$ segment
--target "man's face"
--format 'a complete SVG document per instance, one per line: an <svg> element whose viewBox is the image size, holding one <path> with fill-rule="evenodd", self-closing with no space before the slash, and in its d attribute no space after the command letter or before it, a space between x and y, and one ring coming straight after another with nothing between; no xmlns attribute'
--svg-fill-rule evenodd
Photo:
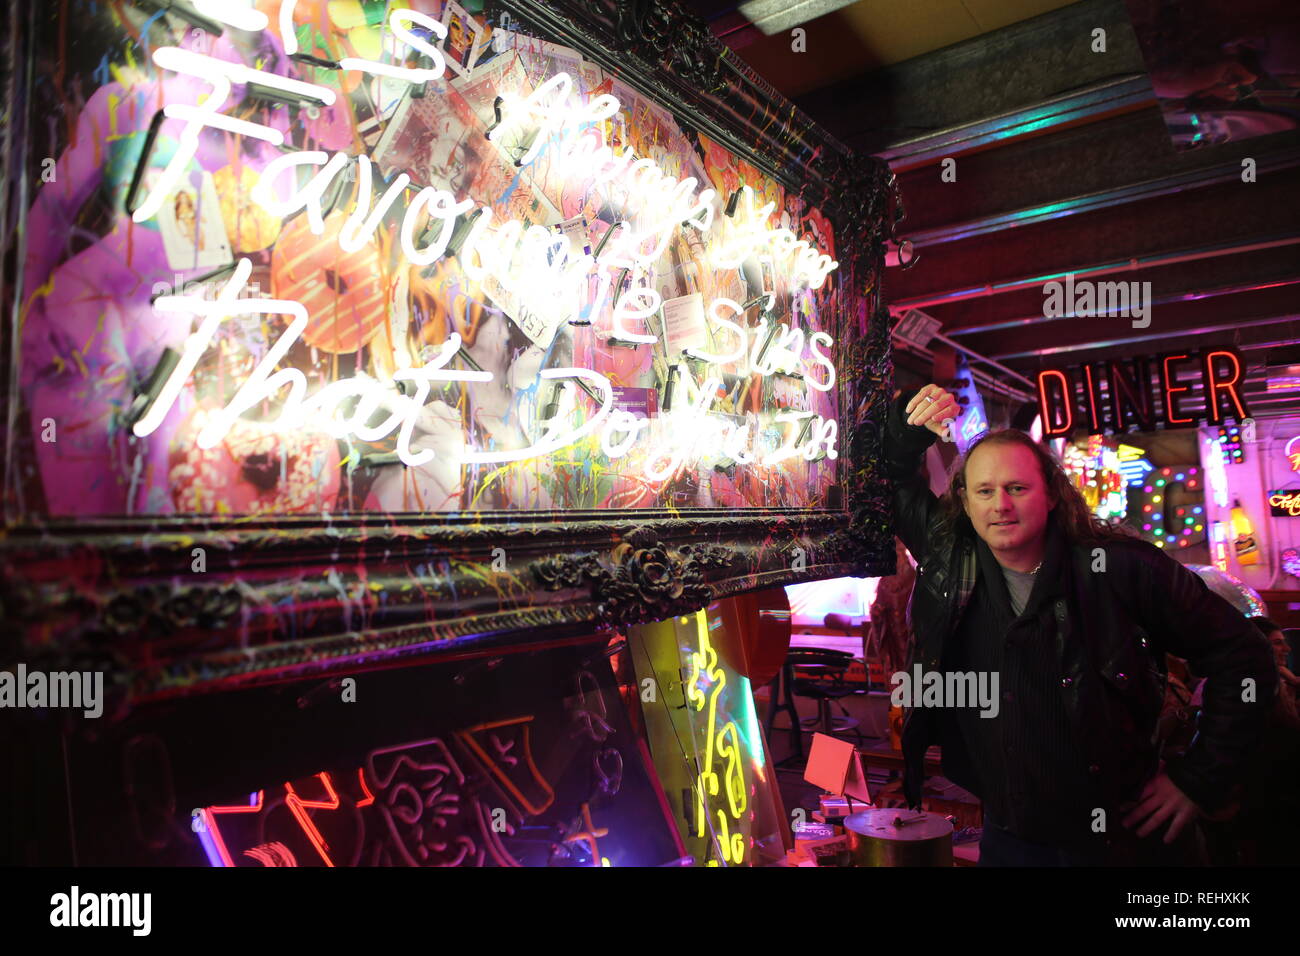
<svg viewBox="0 0 1300 956"><path fill-rule="evenodd" d="M1026 551L1032 552L1045 534L1049 511L1057 503L1049 493L1036 456L1028 448L1008 443L986 443L976 448L966 463L966 488L963 499L965 510L979 536L995 553L1010 557Z"/></svg>
<svg viewBox="0 0 1300 956"><path fill-rule="evenodd" d="M1285 666L1290 650L1288 643L1284 634L1281 630L1275 630L1268 636L1274 653L1276 665L1280 668Z"/></svg>

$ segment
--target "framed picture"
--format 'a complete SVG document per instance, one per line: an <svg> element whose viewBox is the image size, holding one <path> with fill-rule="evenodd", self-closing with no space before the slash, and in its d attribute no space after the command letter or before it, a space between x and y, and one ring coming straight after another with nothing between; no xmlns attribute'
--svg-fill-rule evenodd
<svg viewBox="0 0 1300 956"><path fill-rule="evenodd" d="M5 195L28 197L5 208L0 305L22 321L4 324L2 397L11 428L2 449L6 532L0 538L0 596L5 596L6 654L67 660L111 653L125 692L140 700L321 675L413 657L615 629L699 610L720 597L796 581L892 573L896 563L878 441L892 390L889 321L878 298L889 176L883 162L855 156L782 100L675 2L505 0L491 6L495 23L508 11L511 41L477 69L488 22L454 1L440 7L449 76L427 84L331 67L355 56L408 70L416 49L393 27L406 13L378 0L300 0L261 31L202 35L172 11L152 19L150 45L224 59L272 87L319 90L321 106L272 104L236 85L226 112L248 126L210 125L183 139L161 108L194 102L194 80L143 57L118 5L73 0L40 6L0 41L19 70L0 73L0 99L22 135L0 172ZM810 260L783 252L780 215L746 224L758 239L735 263L719 263L728 199L743 184L839 261L801 302L798 328L773 344L781 368L757 368L763 312L748 300L773 295L784 311ZM556 79L531 131L547 137L531 163L506 155L488 135L497 95L527 96ZM774 420L793 409L839 445L823 460L779 451L792 429ZM65 72L64 84L22 85L30 57ZM674 584L648 588L634 563L651 552ZM23 193L8 187L50 158L53 169ZM547 252L561 235L571 239L568 259ZM712 381L711 407L690 407ZM618 340L614 326L652 341Z"/></svg>

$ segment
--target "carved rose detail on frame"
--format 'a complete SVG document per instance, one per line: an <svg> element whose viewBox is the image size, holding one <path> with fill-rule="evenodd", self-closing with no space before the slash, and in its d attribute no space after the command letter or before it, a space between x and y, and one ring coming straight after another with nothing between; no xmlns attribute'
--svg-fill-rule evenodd
<svg viewBox="0 0 1300 956"><path fill-rule="evenodd" d="M585 579L606 573L599 563L594 552L584 553L545 559L534 562L531 567L536 580L547 590L556 590L581 587Z"/></svg>
<svg viewBox="0 0 1300 956"><path fill-rule="evenodd" d="M684 545L678 549L683 556L704 567L718 568L730 566L736 558L736 553L732 548L710 544L699 544L697 545Z"/></svg>
<svg viewBox="0 0 1300 956"><path fill-rule="evenodd" d="M538 582L550 590L578 586L581 580L589 580L599 619L604 626L612 627L659 620L701 609L711 602L715 595L705 579L705 568L725 568L737 561L738 553L731 548L709 544L690 544L674 550L661 543L649 529L639 528L628 533L610 553L611 569L607 569L590 554L552 558L532 563L532 571Z"/></svg>
<svg viewBox="0 0 1300 956"><path fill-rule="evenodd" d="M634 549L629 544L621 544L613 551L613 559L627 572L627 577L641 599L650 604L680 598L686 585L682 575L674 568L665 550L661 547Z"/></svg>
<svg viewBox="0 0 1300 956"><path fill-rule="evenodd" d="M652 51L654 57L645 57L657 61L696 89L707 94L719 94L727 88L727 81L721 63L722 54L718 50L712 33L698 15L675 0L624 0L618 5L617 30L619 40L625 48L643 56Z"/></svg>
<svg viewBox="0 0 1300 956"><path fill-rule="evenodd" d="M123 593L115 596L107 604L104 610L103 619L107 629L118 634L126 634L136 632L145 621L146 613L144 604L135 593Z"/></svg>
<svg viewBox="0 0 1300 956"><path fill-rule="evenodd" d="M890 171L883 161L871 157L845 156L837 153L827 157L827 177L833 189L827 200L828 210L837 214L838 224L848 247L869 252L861 258L865 261L877 254L876 245L882 243L891 226L884 221L889 194Z"/></svg>

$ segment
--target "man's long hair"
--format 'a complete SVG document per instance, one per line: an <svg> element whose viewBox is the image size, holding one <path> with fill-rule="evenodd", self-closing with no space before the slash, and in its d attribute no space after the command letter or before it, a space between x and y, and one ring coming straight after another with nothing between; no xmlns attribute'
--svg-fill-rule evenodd
<svg viewBox="0 0 1300 956"><path fill-rule="evenodd" d="M962 503L962 494L966 487L966 466L975 449L987 444L1003 444L1018 445L1031 451L1036 457L1049 492L1058 501L1049 514L1049 521L1054 522L1070 543L1141 539L1138 534L1126 526L1109 524L1095 515L1059 461L1049 448L1036 442L1024 432L1009 428L986 433L973 442L953 466L947 490L940 500L943 518L950 530L967 518Z"/></svg>

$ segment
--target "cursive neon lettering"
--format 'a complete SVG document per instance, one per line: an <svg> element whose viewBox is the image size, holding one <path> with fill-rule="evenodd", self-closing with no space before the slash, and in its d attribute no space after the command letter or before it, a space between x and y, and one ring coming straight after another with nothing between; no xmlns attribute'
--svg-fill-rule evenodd
<svg viewBox="0 0 1300 956"><path fill-rule="evenodd" d="M367 244L387 211L397 199L410 181L410 177L405 173L400 173L389 186L374 208L370 209L372 186L371 162L367 156L359 156L358 161L358 199L353 213L344 224L339 233L338 239L339 247L348 252L357 252ZM410 209L407 214L410 218Z"/></svg>
<svg viewBox="0 0 1300 956"><path fill-rule="evenodd" d="M149 193L132 215L133 222L143 222L155 216L165 199L174 189L198 151L200 131L204 128L215 128L266 141L278 146L284 143L283 133L271 127L226 116L219 112L230 96L232 82L254 82L291 93L309 95L330 106L335 100L335 94L327 88L305 83L175 47L163 47L154 51L152 59L162 69L189 75L207 82L212 88L201 106L167 105L163 113L170 118L186 120L186 127L180 135L178 148Z"/></svg>
<svg viewBox="0 0 1300 956"><path fill-rule="evenodd" d="M292 56L298 52L298 46L293 17L297 0L281 0L278 19L281 37L286 56Z"/></svg>
<svg viewBox="0 0 1300 956"><path fill-rule="evenodd" d="M339 152L327 161L323 151L300 151L275 158L266 167L251 192L252 199L274 216L287 217L305 208L311 232L318 235L324 232L322 201L325 192L350 161L346 153ZM294 186L288 199L281 201L274 196L273 187L276 177L285 170L299 166L325 164L304 187Z"/></svg>
<svg viewBox="0 0 1300 956"><path fill-rule="evenodd" d="M712 321L722 326L736 336L738 344L734 350L720 355L715 355L696 349L689 348L682 350L685 355L714 364L724 364L741 360L745 355L748 338L746 329L722 316L720 309L728 309L737 315L742 314L744 310L740 304L729 298L721 297L711 303L707 314Z"/></svg>
<svg viewBox="0 0 1300 956"><path fill-rule="evenodd" d="M345 70L355 70L417 84L439 79L445 74L446 66L442 51L411 31L408 25L414 23L429 30L441 41L447 36L447 28L441 23L413 10L405 9L393 9L390 15L389 26L395 36L409 47L432 59L435 65L428 69L402 67L359 58L348 57L340 60L340 66Z"/></svg>
<svg viewBox="0 0 1300 956"><path fill-rule="evenodd" d="M403 252L411 263L417 266L426 266L440 258L444 253L453 233L457 217L473 207L473 201L467 199L457 204L451 193L426 187L416 195L403 219L401 234L401 243ZM422 250L416 248L415 228L419 212L427 206L430 220L441 220L441 227L436 238Z"/></svg>
<svg viewBox="0 0 1300 956"><path fill-rule="evenodd" d="M519 166L527 166L533 162L555 133L566 128L596 123L613 116L619 110L619 101L611 95L603 94L587 102L583 108L573 109L568 107L566 101L574 84L568 73L561 72L554 75L524 98L506 97L502 107L502 120L487 136L494 141L501 139L503 131L534 120L539 123L530 147L516 161ZM555 102L549 105L542 103L543 99L553 94Z"/></svg>
<svg viewBox="0 0 1300 956"><path fill-rule="evenodd" d="M601 390L601 403L596 415L579 427L554 437L559 429L553 425L541 442L523 449L511 451L466 452L461 459L467 463L498 463L523 461L559 450L580 440L598 429L609 415L613 402L613 390L607 378L592 370L580 368L560 368L540 371L539 376L544 379L580 378L594 384Z"/></svg>
<svg viewBox="0 0 1300 956"><path fill-rule="evenodd" d="M827 379L823 384L811 376L807 379L809 386L819 391L826 392L831 390L836 382L836 372L835 367L829 356L818 350L817 345L822 344L829 348L834 344L831 336L824 332L818 331L811 334L808 339L808 346L815 362L822 365L827 371Z"/></svg>
<svg viewBox="0 0 1300 956"><path fill-rule="evenodd" d="M656 290L647 286L634 286L621 295L615 304L613 318L613 338L620 341L639 343L653 343L658 341L658 337L654 335L638 334L627 331L624 320L629 318L644 320L659 311L662 303L662 297ZM637 302L645 303L638 308Z"/></svg>
<svg viewBox="0 0 1300 956"><path fill-rule="evenodd" d="M560 72L523 98L507 99L492 140L521 127L533 135L517 164L528 165L553 142L563 170L587 173L631 210L598 266L591 252L578 256L568 237L544 226L512 221L493 226L491 208L483 206L456 255L470 280L492 279L523 300L519 318L539 332L566 317L601 314L615 271L656 262L683 223L706 233L715 225L715 190L703 189L695 177L674 178L650 158L637 158L629 148L615 156L598 124L618 112L619 100L606 94L571 108L572 77ZM184 295L159 298L154 306L164 313L188 313L202 320L186 341L180 362L134 430L140 437L157 430L225 316L282 313L291 321L221 413L210 417L197 438L201 448L213 447L242 415L288 389L275 429L316 425L331 435L377 441L399 428L399 459L412 466L427 462L436 453L411 451L412 433L433 381L492 381L488 372L460 372L445 368L461 345L452 335L432 361L417 369L405 361L387 384L361 374L325 386L309 397L303 372L277 366L307 327L307 309L293 300L238 298L252 270L248 259L240 259L234 275L213 300ZM272 127L223 114L234 84L254 82L331 106L337 96L329 89L173 47L163 47L152 54L157 67L205 80L211 88L199 105L167 104L163 115L185 124L178 149L133 217L139 223L155 215L195 156L202 129L216 129L281 145L285 135ZM812 362L826 367L825 377L807 376L809 388L830 392L836 381L831 335L781 324L776 330L761 322L751 349L740 303L718 297L706 312L713 328L734 337L721 354L688 348L683 354L713 364L742 363L746 375L794 369L806 341ZM770 228L774 202L755 209L753 190L743 186L743 215L728 219L706 256L716 267L735 268L764 251L791 268L791 280L817 289L839 264L787 229ZM678 374L690 403L671 414L672 434L645 467L652 481L669 477L688 455L722 453L740 464L752 463L750 424L738 425L709 414L721 380L707 377L701 392L683 365ZM522 461L563 448L597 431L609 459L628 453L650 421L612 407L612 388L606 378L589 369L551 369L539 373L542 379L580 380L597 386L599 410L578 428L565 430L553 419L541 441L526 449L467 452L462 460L475 463ZM324 197L351 160L347 154L299 150L268 163L251 194L267 212L282 217L305 211L314 234L324 232ZM427 186L406 205L400 231L401 252L412 266L427 266L445 255L457 223L476 203ZM375 202L371 159L357 156L357 199L337 238L342 251L364 248L412 180L400 172ZM343 67L418 83L444 75L442 52L409 28L414 24L442 40L444 26L412 10L394 10L388 24L398 40L434 61L434 69L416 69L358 59L342 60ZM645 322L663 306L660 293L646 283L619 294L611 311L614 340L652 344L659 336L631 331L630 322ZM802 453L807 460L836 455L837 423L808 412L786 412L776 421L797 424L814 438L801 448L794 432L764 465ZM239 29L264 29L266 15L238 4L210 0L198 4L207 14ZM294 0L279 5L279 24L286 52L295 53ZM303 166L315 168L307 185L275 190L280 174ZM413 399L393 390L398 380L415 383ZM338 417L345 398L357 400L345 418ZM366 424L382 409L390 414L378 425Z"/></svg>

